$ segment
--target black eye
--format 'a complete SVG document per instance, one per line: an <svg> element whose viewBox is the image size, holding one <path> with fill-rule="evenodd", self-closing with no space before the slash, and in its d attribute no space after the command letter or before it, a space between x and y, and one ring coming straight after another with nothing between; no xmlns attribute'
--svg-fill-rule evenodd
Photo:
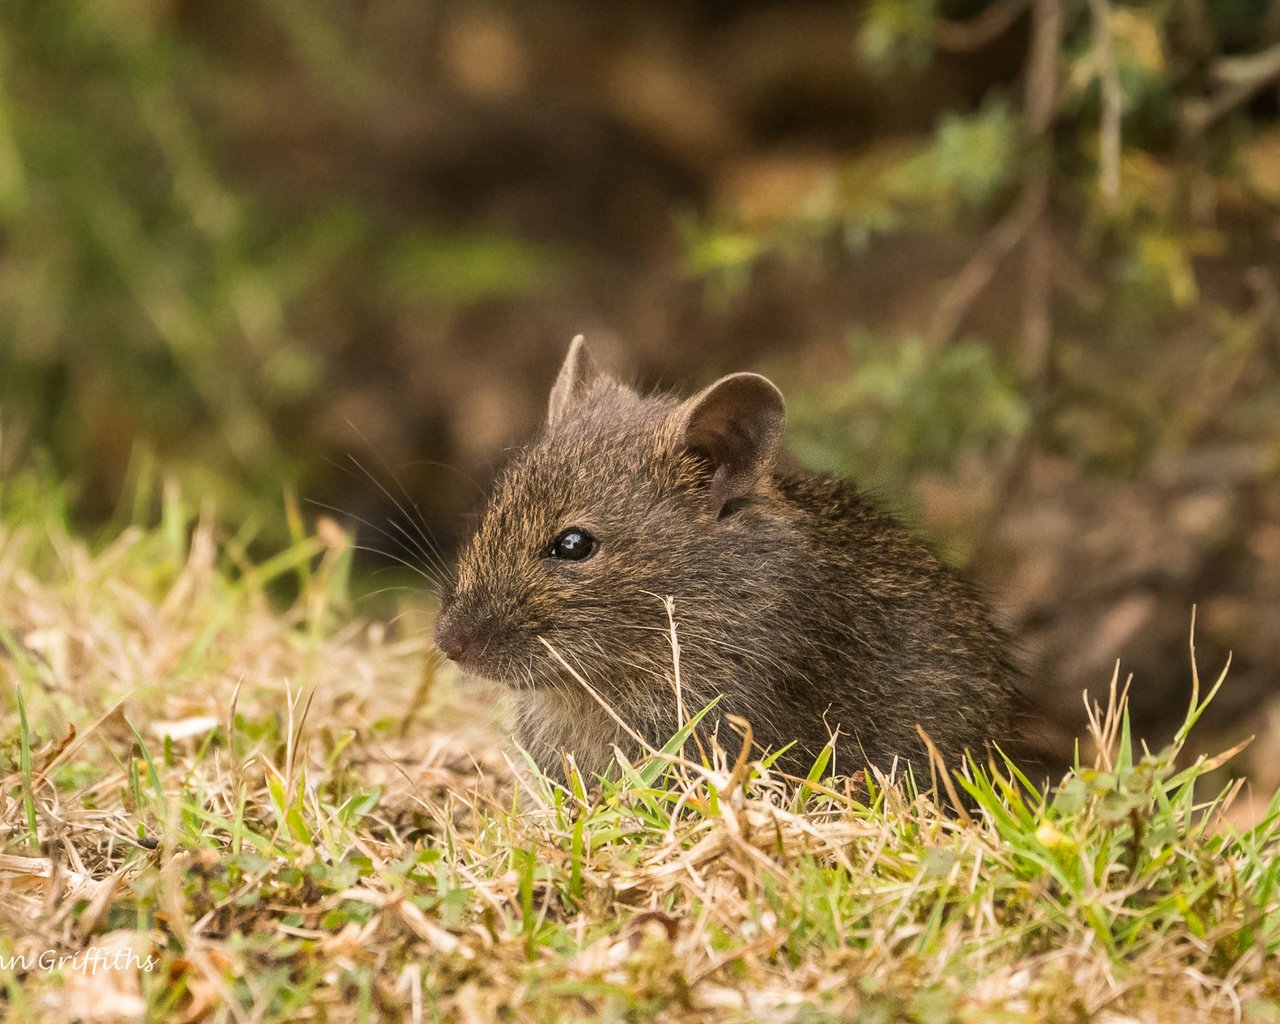
<svg viewBox="0 0 1280 1024"><path fill-rule="evenodd" d="M595 552L597 544L594 538L584 530L577 528L569 528L558 535L548 549L548 556L557 559L571 561L580 561L589 557Z"/></svg>

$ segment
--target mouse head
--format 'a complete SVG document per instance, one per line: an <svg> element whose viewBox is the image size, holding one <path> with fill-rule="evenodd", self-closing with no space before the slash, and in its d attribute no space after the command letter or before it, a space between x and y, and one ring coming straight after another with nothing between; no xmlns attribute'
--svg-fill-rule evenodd
<svg viewBox="0 0 1280 1024"><path fill-rule="evenodd" d="M594 685L624 691L640 685L640 677L661 681L672 660L663 597L674 596L681 622L691 624L691 634L725 632L725 608L749 590L760 553L759 530L784 420L783 396L765 377L747 373L728 375L687 400L642 395L597 370L580 336L573 341L550 396L546 421L539 439L516 456L498 479L477 531L463 551L436 624L435 641L443 652L469 671L518 687L563 686L571 679L560 658Z"/></svg>

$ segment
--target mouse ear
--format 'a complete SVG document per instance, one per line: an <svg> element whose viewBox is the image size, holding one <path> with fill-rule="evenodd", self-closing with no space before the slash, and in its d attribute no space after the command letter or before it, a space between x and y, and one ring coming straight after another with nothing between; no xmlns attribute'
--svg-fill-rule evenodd
<svg viewBox="0 0 1280 1024"><path fill-rule="evenodd" d="M584 335L577 335L571 342L567 355L551 392L548 405L547 426L554 426L565 416L566 412L587 389L598 373L586 347Z"/></svg>
<svg viewBox="0 0 1280 1024"><path fill-rule="evenodd" d="M751 373L736 373L722 378L680 405L674 415L677 445L707 459L713 470L708 496L709 509L718 516L727 503L750 492L773 464L779 448L785 415L783 398L777 387L765 377Z"/></svg>

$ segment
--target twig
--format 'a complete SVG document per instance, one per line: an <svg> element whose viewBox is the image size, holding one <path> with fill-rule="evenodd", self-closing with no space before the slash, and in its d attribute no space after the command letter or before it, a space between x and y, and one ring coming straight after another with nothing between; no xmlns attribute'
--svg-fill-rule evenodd
<svg viewBox="0 0 1280 1024"><path fill-rule="evenodd" d="M1222 59L1215 64L1212 70L1213 76L1226 87L1210 98L1192 100L1185 103L1181 112L1181 120L1184 133L1191 138L1201 135L1217 120L1250 99L1273 80L1280 77L1280 43L1264 51L1246 56Z"/></svg>
<svg viewBox="0 0 1280 1024"><path fill-rule="evenodd" d="M1194 62L1201 63L1220 50L1221 46L1207 7L1208 0L1183 0L1179 6L1178 16L1171 26L1177 30L1179 49L1185 52Z"/></svg>
<svg viewBox="0 0 1280 1024"><path fill-rule="evenodd" d="M1025 185L1026 202L1037 214L1030 231L1028 255L1024 268L1024 304L1023 323L1024 345L1024 375L1036 392L1042 387L1048 369L1052 337L1051 303L1052 297L1051 270L1052 232L1046 216L1052 178L1052 125L1057 106L1059 60L1065 19L1062 0L1037 0L1034 9L1032 43L1025 90L1025 108L1028 127L1039 148L1038 161Z"/></svg>
<svg viewBox="0 0 1280 1024"><path fill-rule="evenodd" d="M684 702L681 669L681 649L674 617L675 602L673 597L668 595L662 599L669 625L668 637L672 655L673 674L672 681L676 700L677 720L677 728L683 728L690 719ZM691 732L695 744L702 759L707 760L707 752L699 734L696 724Z"/></svg>
<svg viewBox="0 0 1280 1024"><path fill-rule="evenodd" d="M1001 264L1025 237L1040 215L1042 206L1041 197L1024 188L1017 202L983 239L968 261L952 281L936 309L928 333L931 345L937 349L954 338L972 306L990 284Z"/></svg>
<svg viewBox="0 0 1280 1024"><path fill-rule="evenodd" d="M742 741L738 755L731 771L728 783L724 788L723 795L727 795L742 785L746 778L750 763L749 758L753 742L753 731L749 720L735 715L727 715L726 719L731 726L740 733Z"/></svg>
<svg viewBox="0 0 1280 1024"><path fill-rule="evenodd" d="M1029 130L1037 138L1045 136L1051 126L1056 106L1058 61L1064 19L1061 0L1036 0L1033 10L1033 36L1024 97L1025 109Z"/></svg>
<svg viewBox="0 0 1280 1024"><path fill-rule="evenodd" d="M644 738L622 719L608 703L563 657L545 637L537 637L552 656L588 693L629 737L638 743L647 754L657 757L661 752L648 743Z"/></svg>
<svg viewBox="0 0 1280 1024"><path fill-rule="evenodd" d="M933 741L925 729L918 722L915 729L926 747L935 779L940 778L953 807L962 823L968 825L972 823L972 818L960 800L946 763Z"/></svg>
<svg viewBox="0 0 1280 1024"><path fill-rule="evenodd" d="M102 727L104 723L117 713L127 700L133 696L135 691L131 689L119 698L103 713L86 728L73 736L57 750L33 776L33 787L42 783L52 770L76 754L93 735Z"/></svg>
<svg viewBox="0 0 1280 1024"><path fill-rule="evenodd" d="M1101 95L1100 178L1100 189L1105 205L1110 209L1114 209L1119 196L1120 180L1121 136L1124 96L1115 55L1111 30L1109 0L1089 0L1094 40L1094 59L1097 66Z"/></svg>
<svg viewBox="0 0 1280 1024"><path fill-rule="evenodd" d="M1052 343L1052 255L1053 245L1052 232L1045 215L1048 203L1049 175L1047 170L1035 173L1027 185L1028 203L1037 213L1030 228L1023 269L1023 327L1022 374L1026 382L1031 404L1035 407L1040 404L1049 372Z"/></svg>
<svg viewBox="0 0 1280 1024"><path fill-rule="evenodd" d="M1252 294L1251 308L1244 311L1231 322L1227 336L1231 341L1221 347L1219 357L1210 364L1217 372L1205 373L1194 400L1188 402L1183 413L1182 437L1202 441L1221 420L1222 413L1277 323L1277 317L1280 312L1280 293L1271 271L1266 266L1253 266L1243 273L1244 282Z"/></svg>
<svg viewBox="0 0 1280 1024"><path fill-rule="evenodd" d="M954 338L970 308L990 284L1003 261L1042 222L1047 204L1052 153L1050 132L1057 100L1057 69L1063 22L1062 0L1035 0L1033 11L1033 38L1024 95L1025 118L1029 135L1040 146L1036 165L1030 170L1017 202L986 236L954 280L938 305L927 335L933 347L939 347ZM1046 275L1028 267L1027 283L1036 285L1035 293L1037 317L1027 316L1029 347L1042 351L1048 316L1038 314L1048 306L1039 283Z"/></svg>
<svg viewBox="0 0 1280 1024"><path fill-rule="evenodd" d="M674 617L674 600L670 595L663 599L664 609L668 619L669 628L668 637L672 654L673 672L672 683L676 702L677 718L677 727L682 728L688 719L684 703L680 663L680 647Z"/></svg>
<svg viewBox="0 0 1280 1024"><path fill-rule="evenodd" d="M1029 6L1031 0L998 0L974 17L964 21L955 21L942 18L935 19L933 31L933 43L938 49L949 52L971 52L985 47L1009 29Z"/></svg>

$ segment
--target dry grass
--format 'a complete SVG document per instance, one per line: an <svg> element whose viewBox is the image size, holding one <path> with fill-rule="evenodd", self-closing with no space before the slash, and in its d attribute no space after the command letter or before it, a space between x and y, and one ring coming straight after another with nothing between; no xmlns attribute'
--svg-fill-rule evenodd
<svg viewBox="0 0 1280 1024"><path fill-rule="evenodd" d="M621 781L567 791L511 771L485 695L459 691L433 668L421 611L387 624L354 620L346 604L349 545L331 526L256 566L168 494L162 522L91 549L31 496L17 512L11 493L0 544L0 979L15 1020L269 1021L291 1019L822 1021L1280 1021L1280 799L1254 829L1233 834L1222 813L1235 788L1208 793L1215 763L1176 764L1183 733L1168 750L1148 755L1131 749L1121 696L1096 714L1096 758L1043 798L1007 765L960 778L975 811L967 821L942 813L928 796L872 784L869 798L811 785L800 797L719 752L710 766L659 758L623 770ZM116 961L43 970L38 958L96 950ZM302 596L281 611L268 593L285 576Z"/></svg>

